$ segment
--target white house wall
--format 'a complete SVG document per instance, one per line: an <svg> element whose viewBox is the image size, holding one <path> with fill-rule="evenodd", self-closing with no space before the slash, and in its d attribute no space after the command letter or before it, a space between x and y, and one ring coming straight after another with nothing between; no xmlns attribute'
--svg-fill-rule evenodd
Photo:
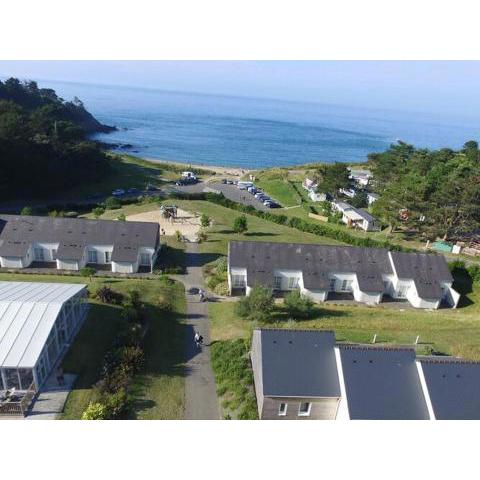
<svg viewBox="0 0 480 480"><path fill-rule="evenodd" d="M22 268L24 267L23 260L25 260L21 257L0 257L1 265L4 268Z"/></svg>
<svg viewBox="0 0 480 480"><path fill-rule="evenodd" d="M73 271L79 270L78 261L74 260L63 260L57 259L56 264L57 262L57 269L66 270L75 270Z"/></svg>
<svg viewBox="0 0 480 480"><path fill-rule="evenodd" d="M303 288L302 287L301 292L302 294L312 299L313 301L318 303L326 301L328 293L327 291L323 290L311 290Z"/></svg>
<svg viewBox="0 0 480 480"><path fill-rule="evenodd" d="M112 267L112 271L116 273L133 273L137 271L138 271L138 262L133 263L131 262L115 262L111 262Z"/></svg>
<svg viewBox="0 0 480 480"><path fill-rule="evenodd" d="M45 243L35 242L31 244L30 248L33 252L33 261L42 261L36 259L35 254L35 249L43 249L43 262L52 262L56 260L56 251L58 250L59 244L57 243Z"/></svg>

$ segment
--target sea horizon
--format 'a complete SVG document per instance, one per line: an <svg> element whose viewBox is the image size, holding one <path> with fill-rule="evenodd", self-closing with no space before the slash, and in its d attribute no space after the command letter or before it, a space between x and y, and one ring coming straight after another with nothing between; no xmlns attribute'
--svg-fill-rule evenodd
<svg viewBox="0 0 480 480"><path fill-rule="evenodd" d="M92 139L119 146L114 151L126 153L151 161L175 162L195 165L253 169L292 166L320 162L329 162L364 163L369 153L381 152L399 140L412 144L419 148L460 148L467 141L478 137L478 123L472 118L461 119L454 115L441 116L435 113L373 108L293 100L165 90L159 88L43 80L36 80L41 88L54 88L59 96L67 100L77 97L84 102L86 108L102 123L118 127L117 131L107 134L95 134Z"/></svg>

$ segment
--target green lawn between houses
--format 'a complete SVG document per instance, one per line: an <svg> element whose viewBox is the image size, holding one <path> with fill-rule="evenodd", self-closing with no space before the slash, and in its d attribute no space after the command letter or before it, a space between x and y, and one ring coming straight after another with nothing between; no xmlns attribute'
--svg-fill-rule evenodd
<svg viewBox="0 0 480 480"><path fill-rule="evenodd" d="M0 273L0 280L12 281L82 283L87 284L90 292L95 292L100 285L107 285L117 291L124 293L136 288L140 292L146 308L149 325L144 345L146 360L145 370L134 378L130 392L133 403L132 418L143 419L182 419L184 412L184 376L183 372L184 334L182 319L185 312L185 299L183 285L176 283L172 286L166 286L158 280L146 280L111 278L93 278L91 283L86 277L67 275L41 275ZM99 378L99 373L106 350L111 346L120 325L120 307L101 303L94 299L89 299L91 307L86 320L65 357L62 366L65 372L78 375L75 385L67 400L62 419L79 419L92 397L92 386ZM158 308L159 303L168 298L173 309L168 314Z"/></svg>
<svg viewBox="0 0 480 480"><path fill-rule="evenodd" d="M456 355L469 359L480 361L480 285L474 284L473 290L466 279L458 279L456 287L465 294L461 300L461 306L456 309L442 309L435 311L420 310L407 307L403 309L384 306L336 305L328 303L316 305L311 319L292 321L280 303L271 323L257 326L281 328L318 329L334 330L338 342L369 343L377 333L377 343L393 345L413 345L416 336L420 334L420 341L416 351L420 354L435 352L442 354ZM222 341L243 338L249 340L254 324L237 316L234 311L234 302L210 303L209 310L211 325L211 337L213 341Z"/></svg>

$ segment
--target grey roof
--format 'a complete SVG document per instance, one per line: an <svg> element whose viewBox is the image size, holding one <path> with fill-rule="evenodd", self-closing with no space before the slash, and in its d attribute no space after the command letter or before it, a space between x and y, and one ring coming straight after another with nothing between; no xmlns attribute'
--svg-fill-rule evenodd
<svg viewBox="0 0 480 480"><path fill-rule="evenodd" d="M262 329L261 334L261 343L263 392L265 396L296 397L340 397L340 390L334 349L335 339L334 333L329 331L314 331Z"/></svg>
<svg viewBox="0 0 480 480"><path fill-rule="evenodd" d="M413 349L403 349L371 347L339 346L350 419L356 419L403 420L428 419L429 415L415 362L415 353Z"/></svg>
<svg viewBox="0 0 480 480"><path fill-rule="evenodd" d="M445 259L442 255L419 253L391 252L392 258L398 278L413 279L418 293L421 298L434 299L442 297L441 282L452 282L453 279Z"/></svg>
<svg viewBox="0 0 480 480"><path fill-rule="evenodd" d="M355 208L354 210L366 220L369 222L373 222L377 219L365 210L363 209Z"/></svg>
<svg viewBox="0 0 480 480"><path fill-rule="evenodd" d="M232 241L229 245L229 262L231 267L247 268L247 285L261 284L273 287L273 269L289 269L302 271L305 288L313 290L323 290L329 288L329 274L335 272L356 273L362 291L369 292L381 292L383 288L382 274L389 274L393 273L386 249L378 249L344 246L334 246L309 244L276 243L270 242L244 242Z"/></svg>
<svg viewBox="0 0 480 480"><path fill-rule="evenodd" d="M115 245L111 260L118 261L131 261L132 257L131 251L143 247L157 248L158 242L159 227L157 223L149 222L140 222L80 219L76 218L56 218L45 216L33 216L7 215L1 214L0 219L0 256L23 257L27 252L31 242L60 243L57 252L57 258L64 260L76 260L81 259L85 245Z"/></svg>
<svg viewBox="0 0 480 480"><path fill-rule="evenodd" d="M429 358L421 360L422 369L436 419L445 420L480 420L480 363L463 361L458 359L438 359Z"/></svg>

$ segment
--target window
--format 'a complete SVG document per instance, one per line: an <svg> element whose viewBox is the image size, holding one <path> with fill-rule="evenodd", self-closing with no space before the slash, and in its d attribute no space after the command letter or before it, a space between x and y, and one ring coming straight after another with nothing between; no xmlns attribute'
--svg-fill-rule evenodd
<svg viewBox="0 0 480 480"><path fill-rule="evenodd" d="M331 278L330 281L330 285L329 287L330 291L335 291L336 284L336 280L335 278Z"/></svg>
<svg viewBox="0 0 480 480"><path fill-rule="evenodd" d="M341 287L341 291L346 292L351 290L352 281L344 279L342 282Z"/></svg>
<svg viewBox="0 0 480 480"><path fill-rule="evenodd" d="M298 288L298 285L299 281L298 277L289 277L288 280L288 289L294 289Z"/></svg>
<svg viewBox="0 0 480 480"><path fill-rule="evenodd" d="M111 261L111 252L107 251L104 252L105 258L105 263L110 263Z"/></svg>
<svg viewBox="0 0 480 480"><path fill-rule="evenodd" d="M407 286L403 285L398 288L397 295L398 298L405 298L407 295L409 288L408 284Z"/></svg>
<svg viewBox="0 0 480 480"><path fill-rule="evenodd" d="M56 260L57 251L56 249L52 249L51 254L52 260Z"/></svg>
<svg viewBox="0 0 480 480"><path fill-rule="evenodd" d="M278 411L278 416L286 416L287 412L288 404L286 403L280 403Z"/></svg>
<svg viewBox="0 0 480 480"><path fill-rule="evenodd" d="M34 251L34 257L36 261L44 261L44 252L43 248L35 248Z"/></svg>
<svg viewBox="0 0 480 480"><path fill-rule="evenodd" d="M93 250L89 250L88 253L88 263L98 263L97 260L97 251Z"/></svg>
<svg viewBox="0 0 480 480"><path fill-rule="evenodd" d="M150 254L146 253L141 253L140 258L140 264L143 265L150 265Z"/></svg>
<svg viewBox="0 0 480 480"><path fill-rule="evenodd" d="M302 402L299 407L298 416L308 416L310 415L311 407L311 403L309 402Z"/></svg>
<svg viewBox="0 0 480 480"><path fill-rule="evenodd" d="M244 275L232 275L232 284L234 288L241 288L245 287L246 284L245 277Z"/></svg>
<svg viewBox="0 0 480 480"><path fill-rule="evenodd" d="M279 290L281 290L282 286L282 277L280 276L275 276L274 279L274 289Z"/></svg>

